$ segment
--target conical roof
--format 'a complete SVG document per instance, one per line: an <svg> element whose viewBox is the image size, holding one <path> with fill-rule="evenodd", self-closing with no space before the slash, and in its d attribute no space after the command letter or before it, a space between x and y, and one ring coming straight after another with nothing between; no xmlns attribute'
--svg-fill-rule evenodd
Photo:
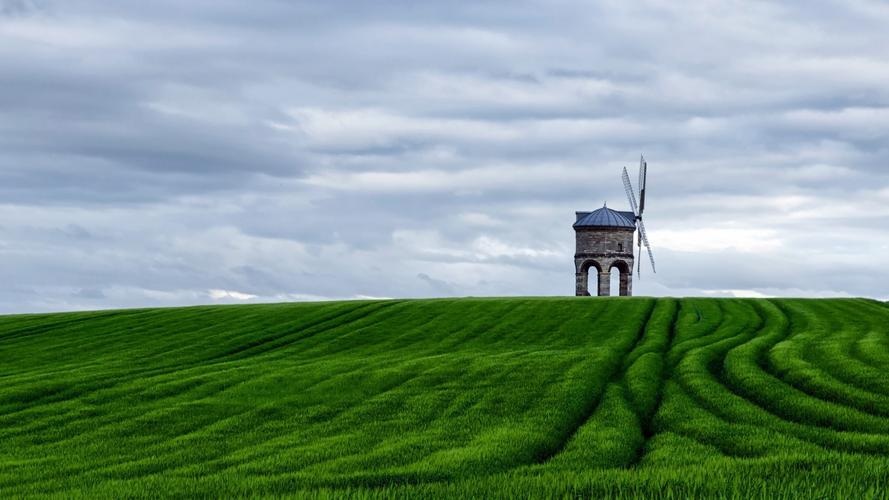
<svg viewBox="0 0 889 500"><path fill-rule="evenodd" d="M573 227L609 227L635 229L635 215L631 212L621 212L610 209L606 206L590 213L577 213L578 217Z"/></svg>

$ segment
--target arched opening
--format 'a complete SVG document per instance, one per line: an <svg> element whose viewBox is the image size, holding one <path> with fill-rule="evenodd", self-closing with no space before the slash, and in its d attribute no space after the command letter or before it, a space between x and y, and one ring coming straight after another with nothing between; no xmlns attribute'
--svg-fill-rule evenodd
<svg viewBox="0 0 889 500"><path fill-rule="evenodd" d="M600 264L594 260L587 260L582 263L579 268L577 274L577 280L576 295L581 296L600 295L602 285L601 280L602 268ZM590 292L592 287L593 293Z"/></svg>
<svg viewBox="0 0 889 500"><path fill-rule="evenodd" d="M618 293L621 289L621 272L616 266L612 266L610 272L609 271L610 290L611 291L610 295L614 295Z"/></svg>
<svg viewBox="0 0 889 500"><path fill-rule="evenodd" d="M620 296L631 296L631 282L632 278L631 274L632 270L628 264L625 261L619 260L612 263L610 271L610 278L617 281L613 289L617 290Z"/></svg>

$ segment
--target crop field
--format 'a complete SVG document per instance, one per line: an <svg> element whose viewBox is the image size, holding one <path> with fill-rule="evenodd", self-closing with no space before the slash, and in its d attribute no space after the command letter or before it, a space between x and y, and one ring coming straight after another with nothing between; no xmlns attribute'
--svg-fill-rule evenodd
<svg viewBox="0 0 889 500"><path fill-rule="evenodd" d="M516 298L367 301L149 309L0 317L0 497L302 496L307 497L578 497L885 498L889 489L889 306L870 300L824 300Z"/></svg>

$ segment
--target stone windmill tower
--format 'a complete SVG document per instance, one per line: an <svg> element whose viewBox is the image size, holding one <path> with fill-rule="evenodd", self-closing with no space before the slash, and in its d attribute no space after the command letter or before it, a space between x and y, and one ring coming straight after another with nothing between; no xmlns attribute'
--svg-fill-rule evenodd
<svg viewBox="0 0 889 500"><path fill-rule="evenodd" d="M606 206L593 212L576 212L576 220L573 226L576 236L575 268L576 272L576 296L591 296L589 289L591 271L595 270L597 296L611 296L611 269L618 268L620 275L619 296L632 296L632 272L635 263L633 245L637 228L639 232L638 245L640 262L643 242L651 260L652 270L656 272L654 261L642 221L642 213L644 209L647 172L647 164L643 158L640 162L639 183L639 206L626 168L623 169L622 177L632 211L615 211ZM641 276L641 261L638 269Z"/></svg>

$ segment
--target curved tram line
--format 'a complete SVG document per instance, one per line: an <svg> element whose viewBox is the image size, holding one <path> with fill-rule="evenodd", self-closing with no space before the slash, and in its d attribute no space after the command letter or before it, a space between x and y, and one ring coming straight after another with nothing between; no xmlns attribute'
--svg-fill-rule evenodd
<svg viewBox="0 0 889 500"><path fill-rule="evenodd" d="M530 298L351 302L208 307L0 317L0 495L151 496L160 491L207 496L303 494L335 497L347 492L371 496L563 496L702 495L755 496L832 495L879 496L889 476L889 306L869 300L601 299Z"/></svg>

